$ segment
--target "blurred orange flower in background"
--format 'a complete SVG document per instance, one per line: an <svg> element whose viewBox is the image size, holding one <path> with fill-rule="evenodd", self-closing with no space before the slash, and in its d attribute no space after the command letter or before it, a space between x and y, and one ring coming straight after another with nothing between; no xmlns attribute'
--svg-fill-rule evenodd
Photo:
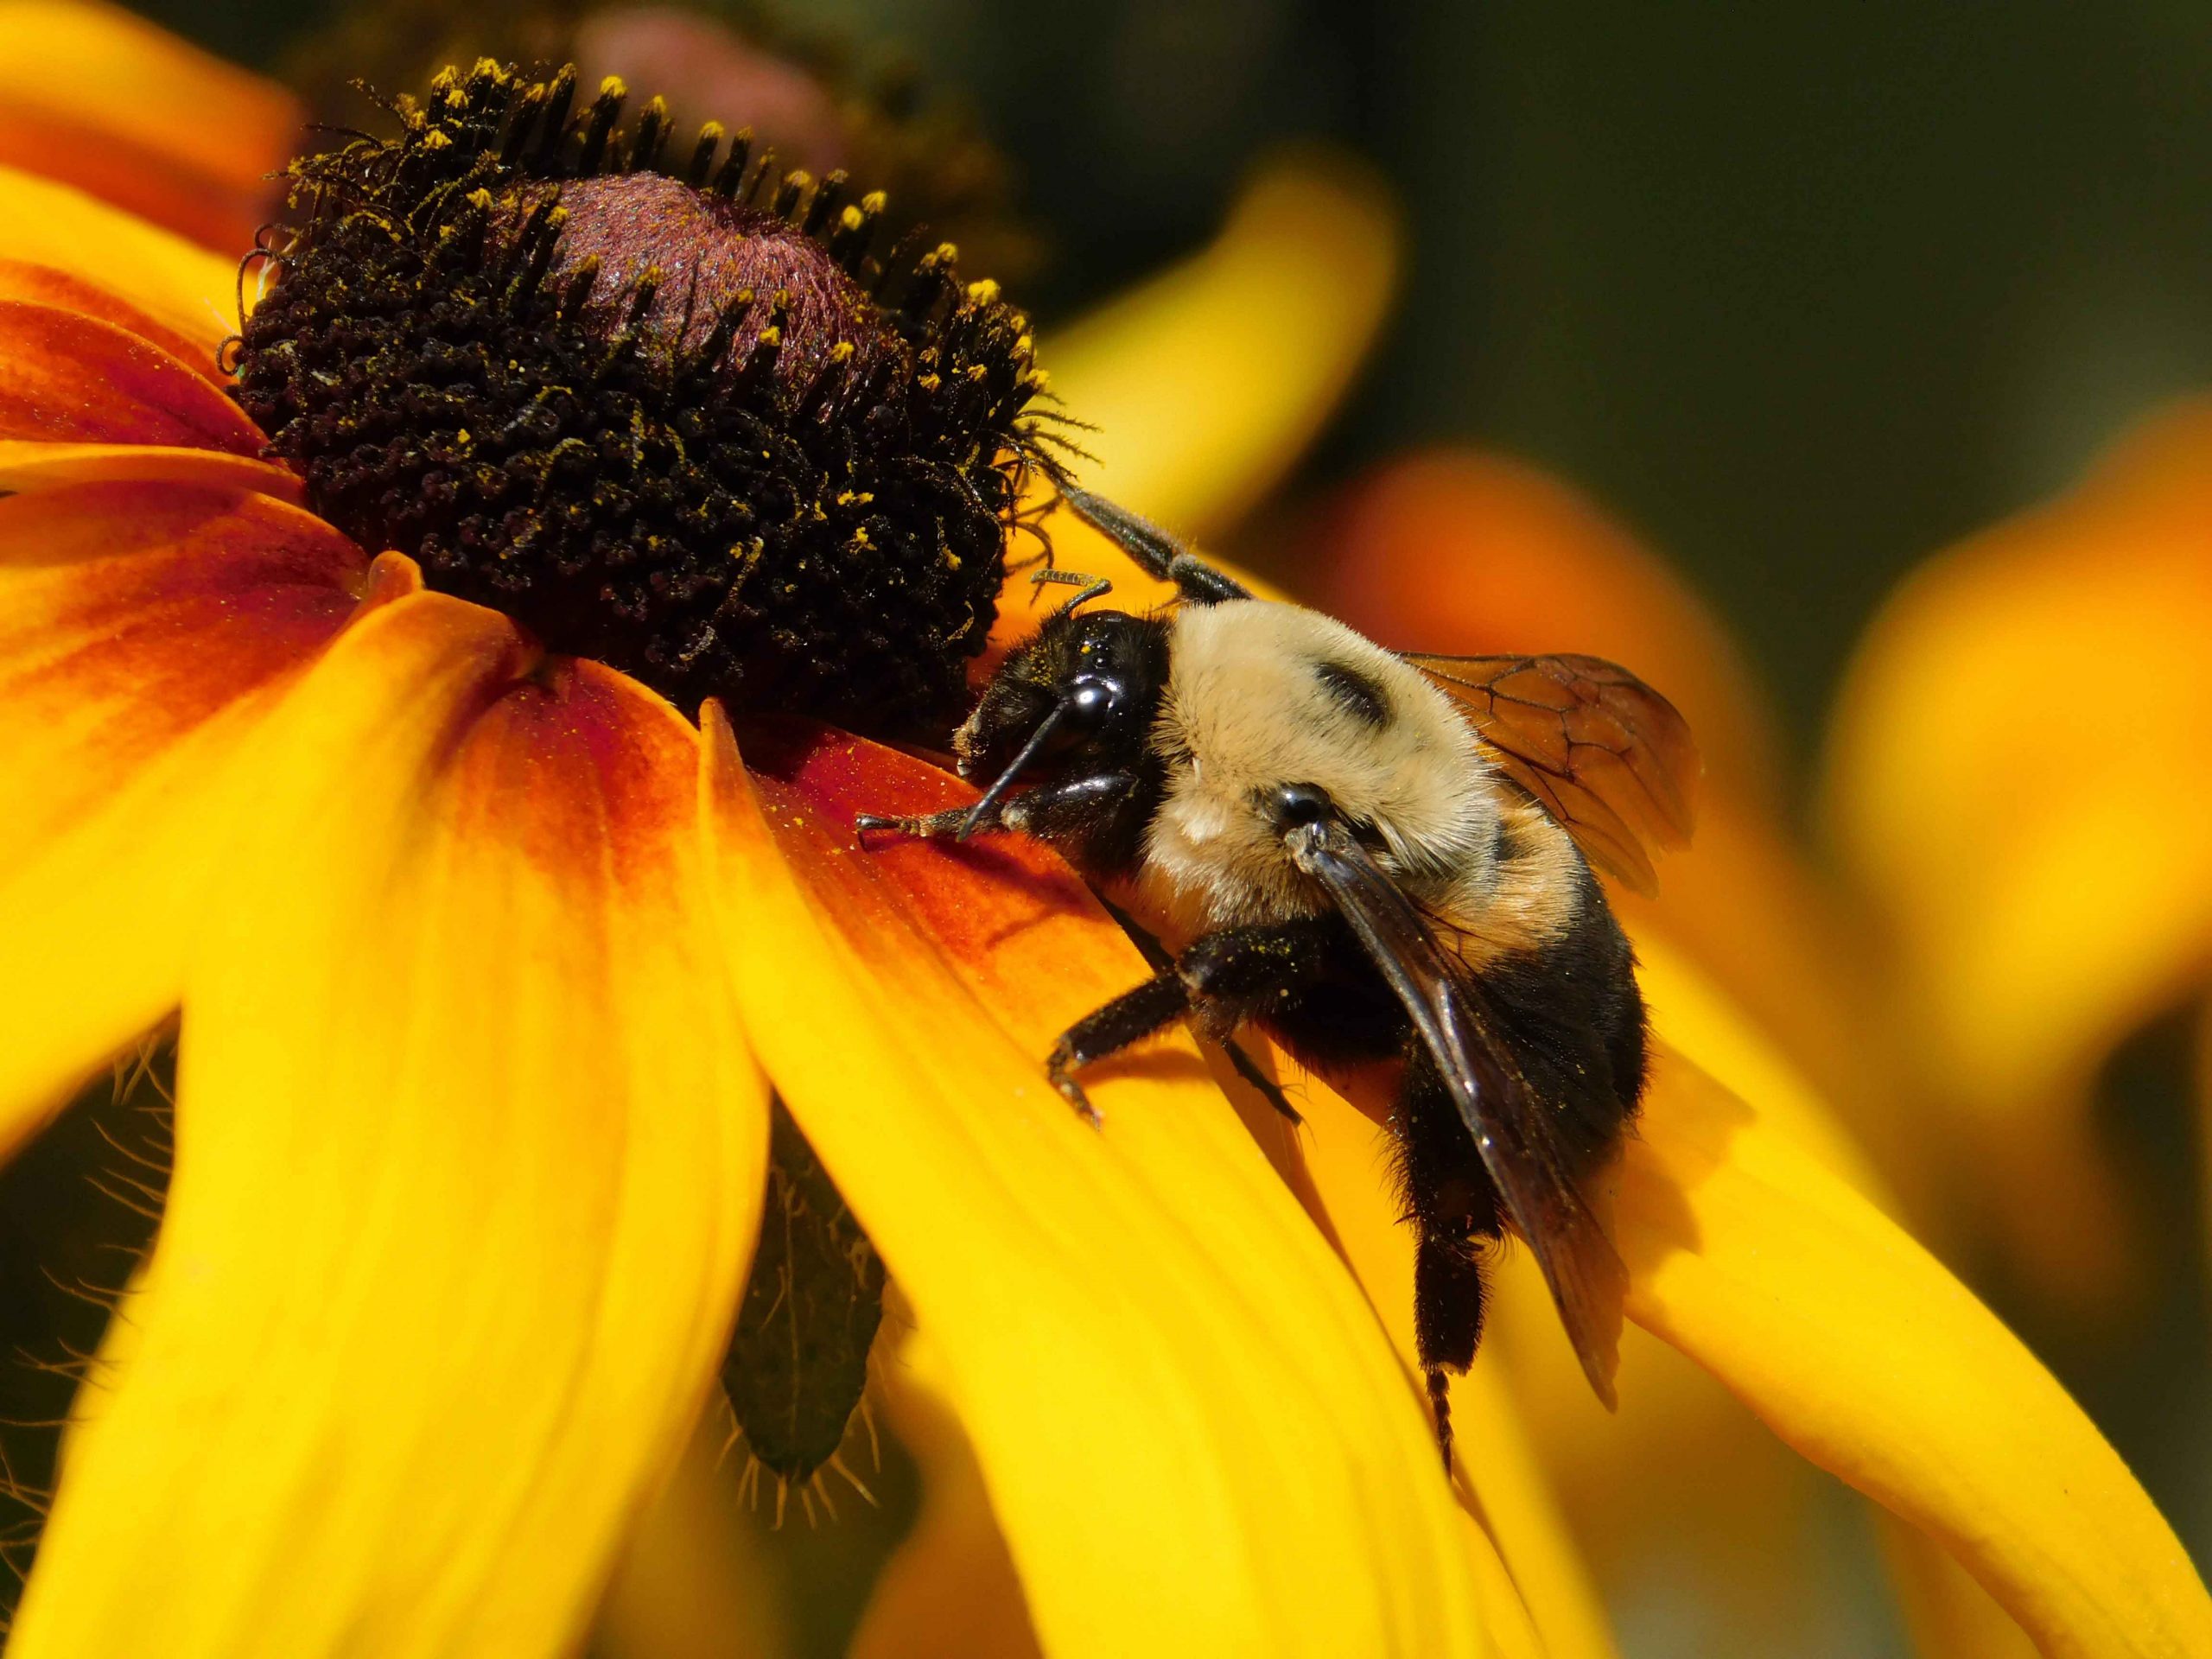
<svg viewBox="0 0 2212 1659"><path fill-rule="evenodd" d="M2212 960L2212 405L2201 398L2160 411L2118 442L2072 493L1940 554L1904 583L1867 633L1839 699L1827 764L1825 813L1857 886L1869 897L1895 976L1886 1012L1957 1136L1957 1202L2031 1282L2079 1314L2141 1294L2148 1242L2138 1235L2130 1198L2090 1117L2100 1070L2120 1042L2159 1013L2203 995Z"/></svg>
<svg viewBox="0 0 2212 1659"><path fill-rule="evenodd" d="M66 181L202 246L235 254L250 246L280 196L270 177L289 157L304 118L299 101L280 86L232 67L118 7L73 0L10 0L0 7L0 35L9 45L0 58L0 164Z"/></svg>
<svg viewBox="0 0 2212 1659"><path fill-rule="evenodd" d="M919 810L968 797L924 762L818 728L736 738L711 705L699 725L620 673L545 651L503 615L426 589L410 560L359 546L317 517L220 388L213 349L237 322L232 265L95 199L134 135L99 67L158 63L169 96L231 148L192 165L237 195L283 99L103 8L23 7L55 42L39 95L90 136L0 172L0 772L14 801L0 899L0 1145L21 1141L104 1062L182 1007L177 1166L157 1244L101 1355L10 1652L567 1651L590 1624L617 1653L775 1640L774 1586L748 1559L698 1420L757 1222L769 1089L783 1096L881 1249L908 1317L887 1414L928 1473L922 1522L878 1583L856 1651L1607 1654L1614 1642L1579 1541L1611 1501L1649 1530L1691 1503L1659 1451L1687 1422L1699 1446L1744 1444L1687 1355L1791 1447L1912 1524L1912 1582L1966 1569L2045 1652L2212 1654L2212 1606L2177 1542L2107 1445L2027 1351L1910 1239L1824 1096L1879 1141L1886 1059L1854 1039L1867 994L1834 902L1779 828L1770 733L1722 635L1657 564L1548 480L1480 456L1414 461L1351 506L1315 594L1392 645L1604 650L1678 695L1712 756L1706 839L1632 922L1664 1054L1609 1199L1639 1326L1605 1463L1574 1450L1582 1391L1557 1386L1563 1343L1523 1277L1484 1360L1453 1391L1469 1455L1441 1482L1407 1369L1410 1270L1368 1116L1276 1059L1307 1121L1294 1132L1181 1039L1098 1084L1105 1135L1077 1126L1038 1071L1057 1031L1140 974L1137 957L1080 885L1041 849L853 850L853 811ZM1259 176L1213 245L1046 346L1068 408L1099 425L1094 482L1135 507L1212 534L1268 493L1355 371L1393 283L1395 220L1363 175L1296 156ZM1148 591L1119 556L1066 525L1061 561ZM1699 1560L1688 1595L1728 1598L1727 1563ZM1039 601L1016 580L997 637L1019 634ZM1764 1491L1766 1441L1726 1465Z"/></svg>

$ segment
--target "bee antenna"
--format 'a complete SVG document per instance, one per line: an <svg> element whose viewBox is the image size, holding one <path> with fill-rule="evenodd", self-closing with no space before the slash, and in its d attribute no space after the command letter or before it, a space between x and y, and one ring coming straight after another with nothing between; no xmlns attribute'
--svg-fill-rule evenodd
<svg viewBox="0 0 2212 1659"><path fill-rule="evenodd" d="M1046 714L1020 751L965 817L954 837L957 842L964 842L976 830L1069 710L1071 704L1064 699Z"/></svg>

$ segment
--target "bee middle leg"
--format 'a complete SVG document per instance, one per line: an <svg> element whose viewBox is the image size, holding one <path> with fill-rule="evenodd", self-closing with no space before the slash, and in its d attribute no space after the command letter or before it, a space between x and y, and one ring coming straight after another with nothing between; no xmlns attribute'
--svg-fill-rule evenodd
<svg viewBox="0 0 2212 1659"><path fill-rule="evenodd" d="M1332 937L1325 922L1316 918L1220 930L1195 939L1175 964L1078 1021L1061 1035L1046 1062L1047 1076L1079 1113L1096 1126L1097 1115L1073 1076L1075 1071L1135 1045L1182 1015L1190 1014L1208 1039L1224 1042L1240 1026L1269 1013L1327 971Z"/></svg>

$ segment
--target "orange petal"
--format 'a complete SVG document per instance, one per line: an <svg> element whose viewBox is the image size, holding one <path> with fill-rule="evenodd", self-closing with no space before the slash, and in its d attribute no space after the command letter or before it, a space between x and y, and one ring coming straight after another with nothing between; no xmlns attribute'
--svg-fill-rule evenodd
<svg viewBox="0 0 2212 1659"><path fill-rule="evenodd" d="M0 258L0 301L24 302L71 311L123 327L180 360L224 389L229 385L207 341L198 334L188 335L167 326L140 306L118 296L99 283L67 270L18 259Z"/></svg>
<svg viewBox="0 0 2212 1659"><path fill-rule="evenodd" d="M2094 1313L2126 1281L2133 1220L2088 1117L2096 1071L2121 1039L2202 982L2212 942L2212 398L2164 410L2125 438L2070 496L1994 528L1929 562L1899 589L1866 636L1837 708L1826 782L1827 811L1843 850L1898 952L1895 1007L1968 1135L1963 1194L2044 1289Z"/></svg>
<svg viewBox="0 0 2212 1659"><path fill-rule="evenodd" d="M970 1435L1046 1650L1059 1655L1174 1651L1387 1655L1465 1651L1480 1645L1459 1519L1407 1380L1354 1286L1179 1039L1096 1077L1103 1133L1085 1129L1044 1080L1039 1062L1057 1030L1143 976L1140 960L1079 883L1042 849L1010 842L968 849L913 843L861 853L849 827L856 809L918 811L973 796L916 761L855 741L750 741L756 786L711 709L706 804L721 865L716 895L751 1033L791 1106L946 1359L948 1392Z"/></svg>
<svg viewBox="0 0 2212 1659"><path fill-rule="evenodd" d="M747 1059L705 925L697 876L696 734L663 702L595 664L536 660L502 617L433 594L381 606L334 644L267 734L261 791L188 975L180 1066L175 1173L159 1240L130 1312L136 1346L113 1389L88 1395L16 1629L13 1654L556 1654L577 1644L632 1518L666 1478L715 1375L757 1226L766 1147L766 1089Z"/></svg>
<svg viewBox="0 0 2212 1659"><path fill-rule="evenodd" d="M1038 582L1036 572L1047 568L1110 583L1110 603L1117 608L1137 614L1180 602L1179 590L1171 582L1148 575L1126 551L1055 500L1048 488L1039 488L1024 504L1025 508L1044 505L1049 510L1040 526L1050 538L1051 557L1048 567L1040 550L1014 543L1009 567L997 598L995 622L983 651L969 664L969 682L979 690L1014 648L1029 639L1049 614L1065 604L1074 589L1061 582ZM1211 562L1244 584L1257 598L1287 601L1290 596L1265 579L1236 564L1206 556Z"/></svg>
<svg viewBox="0 0 2212 1659"><path fill-rule="evenodd" d="M0 258L60 269L105 289L200 347L184 359L194 364L212 359L222 340L239 326L238 258L208 251L73 187L0 163Z"/></svg>
<svg viewBox="0 0 2212 1659"><path fill-rule="evenodd" d="M1666 694L1695 733L1712 790L1770 804L1778 796L1778 741L1764 696L1726 631L1679 575L1592 503L1540 468L1495 453L1454 448L1395 461L1354 486L1311 537L1310 601L1395 648L1450 652L1586 652L1618 662Z"/></svg>
<svg viewBox="0 0 2212 1659"><path fill-rule="evenodd" d="M1124 551L1062 505L1052 510L1041 526L1050 537L1052 569L1110 582L1112 606L1140 613L1174 602L1179 595L1173 584L1149 576ZM1065 603L1076 590L1057 582L1038 582L1033 576L1046 567L1037 549L1027 547L1019 537L1009 543L1009 569L997 599L997 611L985 649L969 665L969 682L980 689L1012 650L1032 638L1045 618Z"/></svg>
<svg viewBox="0 0 2212 1659"><path fill-rule="evenodd" d="M217 450L128 443L75 443L0 438L0 489L22 492L76 484L124 482L165 483L196 488L260 493L296 505L304 501L305 487L301 477L283 467Z"/></svg>
<svg viewBox="0 0 2212 1659"><path fill-rule="evenodd" d="M54 307L0 301L0 438L46 442L148 444L208 448L250 457L258 455L265 440L251 421L204 377L141 338L117 326Z"/></svg>
<svg viewBox="0 0 2212 1659"><path fill-rule="evenodd" d="M286 686L353 615L367 570L361 550L316 518L264 497L140 485L71 486L0 500L0 784L10 805L0 816L0 938L8 941L6 995L0 997L0 1154L109 1057L176 1007L187 950L251 756L251 741Z"/></svg>
<svg viewBox="0 0 2212 1659"><path fill-rule="evenodd" d="M283 88L232 67L122 9L79 0L5 0L0 6L0 36L10 47L0 57L0 162L70 182L127 211L235 257L245 251L282 193L266 176L284 164L300 132L302 111Z"/></svg>

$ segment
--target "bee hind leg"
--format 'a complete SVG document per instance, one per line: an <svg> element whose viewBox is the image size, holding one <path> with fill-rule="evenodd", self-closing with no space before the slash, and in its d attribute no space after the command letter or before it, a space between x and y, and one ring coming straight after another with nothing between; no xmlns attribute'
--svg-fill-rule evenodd
<svg viewBox="0 0 2212 1659"><path fill-rule="evenodd" d="M1236 1074L1263 1097L1277 1113L1295 1126L1304 1120L1277 1081L1232 1037L1222 1037L1216 1041ZM1174 959L1155 936L1124 910L1109 900L1102 900L1109 914L1136 946L1155 972L1172 970L1175 966Z"/></svg>
<svg viewBox="0 0 2212 1659"><path fill-rule="evenodd" d="M1503 1206L1475 1144L1425 1056L1409 1058L1403 1095L1391 1123L1399 1141L1400 1182L1407 1214L1418 1236L1414 1276L1415 1345L1432 1402L1439 1444L1447 1472L1451 1465L1452 1439L1448 1396L1449 1376L1467 1371L1481 1340L1488 1297L1484 1250L1503 1235Z"/></svg>
<svg viewBox="0 0 2212 1659"><path fill-rule="evenodd" d="M1452 1467L1453 1437L1448 1392L1450 1376L1467 1371L1481 1337L1488 1291L1483 1264L1472 1240L1423 1232L1415 1257L1414 1296L1416 1349L1430 1400L1440 1451L1447 1476Z"/></svg>

